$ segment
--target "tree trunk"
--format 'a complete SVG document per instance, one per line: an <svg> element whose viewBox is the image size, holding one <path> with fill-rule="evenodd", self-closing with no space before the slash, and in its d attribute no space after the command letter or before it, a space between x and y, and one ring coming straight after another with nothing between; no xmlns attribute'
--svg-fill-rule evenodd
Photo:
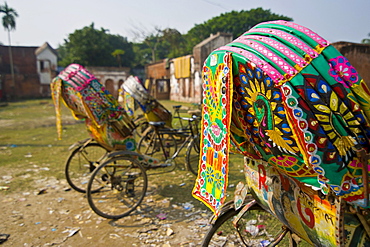
<svg viewBox="0 0 370 247"><path fill-rule="evenodd" d="M15 97L15 80L14 71L13 60L11 47L10 30L8 30L8 35L9 47L8 45L9 52L9 56L11 72L12 79L11 90L10 90L12 95L10 96Z"/></svg>

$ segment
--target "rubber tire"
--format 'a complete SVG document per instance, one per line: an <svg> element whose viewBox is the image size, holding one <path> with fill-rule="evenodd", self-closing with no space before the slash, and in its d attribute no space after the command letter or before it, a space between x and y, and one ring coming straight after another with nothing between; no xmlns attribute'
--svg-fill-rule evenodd
<svg viewBox="0 0 370 247"><path fill-rule="evenodd" d="M81 152L85 152L89 149L96 149L96 148L100 149L103 154L104 152L104 154L99 161L93 160L87 160L89 167L80 171L81 174L80 177L85 176L87 171L90 175L96 167L100 165L101 161L104 160L108 153L108 152L104 147L97 143L88 143L88 144L84 146L80 146L71 151L68 157L67 158L65 165L65 173L66 179L68 183L72 188L78 192L82 193L86 193L86 189L88 180L88 178L85 185L80 185L71 177L73 177L71 173L71 166L76 164L72 163L74 159L78 159L77 155L81 154ZM83 160L85 157L82 156ZM85 165L83 164L78 164L81 165ZM87 153L86 156L88 155Z"/></svg>
<svg viewBox="0 0 370 247"><path fill-rule="evenodd" d="M200 154L200 140L199 136L196 136L196 137L192 139L187 148L185 158L185 163L186 169L195 175L199 174L198 173L199 162Z"/></svg>
<svg viewBox="0 0 370 247"><path fill-rule="evenodd" d="M207 232L204 238L201 246L205 247L209 246L211 240L214 235L218 230L226 221L230 220L240 212L243 208L243 206L252 201L253 199L252 197L248 197L243 204L239 209L235 210L234 205L232 201L230 201L223 206L226 208L221 209L221 214L213 224L209 230ZM257 204L254 204L246 213L250 212L250 210L257 211L261 211L267 213L265 214L269 214L268 212L264 210ZM243 215L242 219L245 216ZM273 217L272 214L271 217Z"/></svg>
<svg viewBox="0 0 370 247"><path fill-rule="evenodd" d="M127 216L139 206L145 197L148 185L148 181L146 171L142 165L135 159L125 156L117 156L119 157L114 157L108 160L104 163L95 169L93 173L90 178L87 188L87 196L88 202L92 210L97 214L102 217L109 219L118 219ZM98 208L98 205L104 206L108 204L98 202L96 205L95 198L99 193L103 193L103 190L115 196L112 197L115 203L124 199L117 199L117 196L119 193L124 194L123 192L116 193L112 187L112 183L111 185L105 187L101 186L99 190L95 189L92 189L94 182L98 181L103 181L102 177L104 177L105 172L101 172L108 166L114 166L121 161L119 160L127 162L134 165L132 167L139 169L141 173L140 175L143 181L141 193L134 203L123 212L116 214L108 213L100 208ZM127 182L121 187L123 188L127 188ZM109 198L105 194L101 199ZM121 179L123 172L118 172L119 173ZM124 166L119 164L118 168L121 168ZM114 172L117 172L116 170L117 168L113 168ZM133 198L131 197L126 194L127 198ZM110 179L105 181L111 181ZM119 205L124 205L123 203ZM108 178L108 176L105 177Z"/></svg>
<svg viewBox="0 0 370 247"><path fill-rule="evenodd" d="M243 208L236 210L232 207L230 208L219 216L212 226L207 232L204 238L201 246L204 247L208 247L213 236L222 225L227 221L238 214L241 210Z"/></svg>

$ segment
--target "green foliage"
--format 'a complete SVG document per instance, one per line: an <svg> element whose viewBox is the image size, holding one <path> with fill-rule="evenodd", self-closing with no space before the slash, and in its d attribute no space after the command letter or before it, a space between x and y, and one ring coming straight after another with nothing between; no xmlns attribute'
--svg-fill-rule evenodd
<svg viewBox="0 0 370 247"><path fill-rule="evenodd" d="M170 58L178 57L184 55L185 55L185 51L184 46L185 48L186 41L184 37L179 31L175 29L168 28L162 31L163 35L162 39L162 43L167 43L168 49L167 57Z"/></svg>
<svg viewBox="0 0 370 247"><path fill-rule="evenodd" d="M265 10L261 8L257 8L246 11L232 11L213 18L201 24L197 24L185 35L181 34L178 30L171 28L162 29L157 28L150 32L145 32L139 28L135 29L136 35L143 41L139 43L129 43L126 38L121 36L108 34L106 29L101 28L100 30L95 29L93 23L90 25L69 35L64 45L59 47L60 63L61 66L66 66L71 63L78 63L87 66L114 66L143 67L147 64L166 58L174 58L193 53L192 52L193 47L211 35L220 32L230 33L236 38L255 25L263 21L278 20L287 20L291 22L292 18L272 13L270 10ZM123 50L124 54L112 54L117 50Z"/></svg>
<svg viewBox="0 0 370 247"><path fill-rule="evenodd" d="M364 39L360 42L364 44L369 44L370 46L370 38L365 38L366 39ZM370 37L370 33L367 35Z"/></svg>
<svg viewBox="0 0 370 247"><path fill-rule="evenodd" d="M16 26L15 17L18 17L17 11L12 8L9 7L5 1L4 5L0 5L0 13L2 13L4 14L2 18L2 24L5 29L6 30L8 31L15 30Z"/></svg>
<svg viewBox="0 0 370 247"><path fill-rule="evenodd" d="M120 49L115 49L117 50L113 51L111 55L116 58L118 63L119 67L121 67L122 57L120 56L124 55L125 51Z"/></svg>
<svg viewBox="0 0 370 247"><path fill-rule="evenodd" d="M188 53L191 53L194 46L210 36L210 34L215 34L218 32L231 33L235 39L236 38L244 33L257 24L261 22L275 20L283 20L292 21L293 19L285 16L272 13L270 10L265 10L261 8L257 8L247 11L243 10L239 11L231 11L231 12L222 14L207 21L202 24L198 24L190 30L185 36L187 42L187 46L186 48Z"/></svg>
<svg viewBox="0 0 370 247"><path fill-rule="evenodd" d="M236 11L232 11L211 19L202 24L196 24L187 34L183 35L175 29L169 28L162 30L159 35L153 36L154 35L147 36L142 44L135 44L135 53L137 57L136 63L143 65L155 61L159 59L179 57L184 55L191 54L194 46L210 36L210 34L215 34L218 32L231 33L235 39L236 38L257 24L261 22L273 20L287 20L291 22L292 18L272 13L270 10L265 10L261 8L258 8L247 11L243 10L238 12Z"/></svg>
<svg viewBox="0 0 370 247"><path fill-rule="evenodd" d="M101 28L100 30L94 28L94 22L91 25L75 31L74 33L70 34L63 45L59 47L60 60L59 65L66 66L72 63L78 63L85 66L118 66L116 57L112 56L112 52L119 49L124 51L124 53L121 57L122 66L130 66L134 56L132 47L132 43L128 42L127 39L121 36L108 34L106 29Z"/></svg>

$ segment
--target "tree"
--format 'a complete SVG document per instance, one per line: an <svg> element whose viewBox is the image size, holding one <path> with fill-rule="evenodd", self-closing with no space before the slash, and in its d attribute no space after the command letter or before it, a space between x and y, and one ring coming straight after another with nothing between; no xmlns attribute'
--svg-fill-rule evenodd
<svg viewBox="0 0 370 247"><path fill-rule="evenodd" d="M369 44L370 46L370 33L368 34L369 38L367 38L363 39L361 43L365 44Z"/></svg>
<svg viewBox="0 0 370 247"><path fill-rule="evenodd" d="M121 66L130 66L134 58L134 54L132 48L132 43L128 42L127 39L121 36L109 34L108 30L101 28L100 30L95 28L93 23L89 26L87 26L79 30L75 30L74 33L68 35L68 39L66 39L63 45L58 48L60 59L59 65L63 66L67 66L72 63L78 63L85 66L106 66L110 67L117 66L117 59L111 54L116 50L121 50L125 52L120 55L121 62Z"/></svg>
<svg viewBox="0 0 370 247"><path fill-rule="evenodd" d="M151 53L151 61L149 62L153 62L157 61L157 48L163 36L162 34L162 30L158 27L154 27L154 29L152 30L148 30L145 28L140 26L134 26L131 32L132 32L136 40L138 40L142 43L143 43L145 48L149 48ZM147 56L145 53L142 55Z"/></svg>
<svg viewBox="0 0 370 247"><path fill-rule="evenodd" d="M163 36L162 40L164 41L162 42L167 42L169 45L169 51L167 55L168 58L172 58L181 56L186 54L185 51L185 46L186 42L183 36L178 30L170 28L167 28L162 31Z"/></svg>
<svg viewBox="0 0 370 247"><path fill-rule="evenodd" d="M16 26L15 18L19 16L18 15L17 13L14 9L9 7L5 1L4 5L0 6L0 13L4 13L4 15L2 19L2 24L4 28L8 31L9 53L10 65L11 69L12 83L13 91L15 86L14 71L13 59L12 55L11 44L10 32L11 30L15 30Z"/></svg>
<svg viewBox="0 0 370 247"><path fill-rule="evenodd" d="M117 59L117 62L118 64L120 68L121 66L122 57L121 57L125 52L126 51L119 49L117 49L113 51L111 55Z"/></svg>
<svg viewBox="0 0 370 247"><path fill-rule="evenodd" d="M187 43L187 52L190 53L195 45L199 43L210 36L210 34L215 34L219 32L231 33L235 39L260 22L275 20L283 20L292 21L292 18L272 13L270 10L265 10L261 8L256 8L247 11L243 10L238 12L239 11L232 11L213 18L207 21L202 24L198 24L193 27L185 36Z"/></svg>

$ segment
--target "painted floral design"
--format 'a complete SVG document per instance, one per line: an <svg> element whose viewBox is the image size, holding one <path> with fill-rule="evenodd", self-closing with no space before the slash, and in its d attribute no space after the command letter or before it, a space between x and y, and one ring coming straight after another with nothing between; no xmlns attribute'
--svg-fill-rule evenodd
<svg viewBox="0 0 370 247"><path fill-rule="evenodd" d="M354 67L352 66L346 58L342 56L337 57L329 60L330 64L330 68L329 73L337 82L341 83L346 87L348 88L358 81L358 74Z"/></svg>

